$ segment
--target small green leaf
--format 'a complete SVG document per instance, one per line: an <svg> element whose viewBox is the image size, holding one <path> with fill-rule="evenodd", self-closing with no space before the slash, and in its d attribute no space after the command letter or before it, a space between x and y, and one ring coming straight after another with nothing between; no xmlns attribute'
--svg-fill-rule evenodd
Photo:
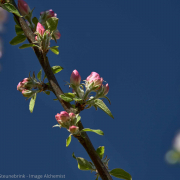
<svg viewBox="0 0 180 180"><path fill-rule="evenodd" d="M52 99L55 101L58 101L57 97L56 99Z"/></svg>
<svg viewBox="0 0 180 180"><path fill-rule="evenodd" d="M17 25L15 25L15 29L16 35L19 35L24 33L21 27Z"/></svg>
<svg viewBox="0 0 180 180"><path fill-rule="evenodd" d="M38 22L38 20L35 16L32 20L33 24L34 22L35 28L35 30Z"/></svg>
<svg viewBox="0 0 180 180"><path fill-rule="evenodd" d="M103 131L102 131L98 129L99 130L95 130L88 128L84 128L86 129L82 129L81 132L89 131L92 132L96 133L100 135L104 135Z"/></svg>
<svg viewBox="0 0 180 180"><path fill-rule="evenodd" d="M48 95L50 95L50 91L43 91Z"/></svg>
<svg viewBox="0 0 180 180"><path fill-rule="evenodd" d="M73 99L75 96L75 94L73 93L64 93L65 96Z"/></svg>
<svg viewBox="0 0 180 180"><path fill-rule="evenodd" d="M56 30L57 29L58 21L59 19L55 17L53 17L49 18L46 22L46 25L49 30L52 31Z"/></svg>
<svg viewBox="0 0 180 180"><path fill-rule="evenodd" d="M9 3L4 3L2 6L3 9L7 10L7 11L15 14L20 17L22 17L19 12L14 6L15 5L13 5Z"/></svg>
<svg viewBox="0 0 180 180"><path fill-rule="evenodd" d="M36 98L36 93L31 99L29 105L29 109L32 114L35 104Z"/></svg>
<svg viewBox="0 0 180 180"><path fill-rule="evenodd" d="M101 147L98 147L96 151L100 158L101 160L103 158L105 150L105 147L103 146L99 146Z"/></svg>
<svg viewBox="0 0 180 180"><path fill-rule="evenodd" d="M63 94L59 96L64 100L64 101L69 102L73 101L73 99L68 97Z"/></svg>
<svg viewBox="0 0 180 180"><path fill-rule="evenodd" d="M13 38L10 42L11 45L16 45L25 41L26 40L26 36L22 35L17 35L17 36Z"/></svg>
<svg viewBox="0 0 180 180"><path fill-rule="evenodd" d="M99 175L98 174L95 180L98 180L99 179Z"/></svg>
<svg viewBox="0 0 180 180"><path fill-rule="evenodd" d="M23 45L19 47L19 49L23 49L35 46L34 44L23 44Z"/></svg>
<svg viewBox="0 0 180 180"><path fill-rule="evenodd" d="M55 66L51 67L51 68L53 72L53 74L55 74L61 71L62 69L63 71L63 67L59 66ZM46 74L45 76L44 74L44 79L47 78Z"/></svg>
<svg viewBox="0 0 180 180"><path fill-rule="evenodd" d="M71 141L71 133L66 140L66 147L68 147Z"/></svg>
<svg viewBox="0 0 180 180"><path fill-rule="evenodd" d="M111 112L102 100L98 99L96 99L95 101L94 99L95 106L97 106L98 107L111 117L114 119L114 118Z"/></svg>
<svg viewBox="0 0 180 180"><path fill-rule="evenodd" d="M42 69L38 72L37 77L39 80L40 81L41 81L42 75Z"/></svg>
<svg viewBox="0 0 180 180"><path fill-rule="evenodd" d="M109 172L112 176L122 179L127 180L132 180L132 179L131 175L122 169L118 168L114 169Z"/></svg>
<svg viewBox="0 0 180 180"><path fill-rule="evenodd" d="M63 67L59 66L54 66L51 68L54 74L55 74L61 71L62 69L63 71Z"/></svg>
<svg viewBox="0 0 180 180"><path fill-rule="evenodd" d="M77 118L76 123L76 124L81 120L81 116L78 115L76 118Z"/></svg>
<svg viewBox="0 0 180 180"><path fill-rule="evenodd" d="M52 34L53 41L54 40L57 44L57 40L54 34Z"/></svg>
<svg viewBox="0 0 180 180"><path fill-rule="evenodd" d="M72 99L77 102L83 101L82 100L82 99L77 97Z"/></svg>
<svg viewBox="0 0 180 180"><path fill-rule="evenodd" d="M76 159L76 157L73 151L72 157L75 159Z"/></svg>
<svg viewBox="0 0 180 180"><path fill-rule="evenodd" d="M76 159L78 163L78 168L81 170L93 170L93 168L91 164L85 159L80 157L76 157Z"/></svg>
<svg viewBox="0 0 180 180"><path fill-rule="evenodd" d="M52 46L54 47L50 47L50 49L54 54L58 55L59 53L58 47L60 46Z"/></svg>

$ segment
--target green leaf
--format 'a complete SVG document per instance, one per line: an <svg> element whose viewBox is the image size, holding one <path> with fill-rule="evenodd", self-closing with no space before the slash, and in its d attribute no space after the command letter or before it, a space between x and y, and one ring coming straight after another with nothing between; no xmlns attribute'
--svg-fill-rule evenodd
<svg viewBox="0 0 180 180"><path fill-rule="evenodd" d="M38 22L38 20L35 16L32 20L33 24L34 22L35 28L35 30Z"/></svg>
<svg viewBox="0 0 180 180"><path fill-rule="evenodd" d="M48 95L50 95L50 91L43 91Z"/></svg>
<svg viewBox="0 0 180 180"><path fill-rule="evenodd" d="M58 47L60 46L52 46L54 47L50 47L50 49L54 54L58 55L59 53Z"/></svg>
<svg viewBox="0 0 180 180"><path fill-rule="evenodd" d="M42 75L42 69L38 72L37 77L39 80L40 81L41 81Z"/></svg>
<svg viewBox="0 0 180 180"><path fill-rule="evenodd" d="M75 96L75 94L73 93L64 93L65 96L73 99Z"/></svg>
<svg viewBox="0 0 180 180"><path fill-rule="evenodd" d="M76 159L78 163L78 168L81 170L93 170L93 168L91 164L85 159L80 157L76 157Z"/></svg>
<svg viewBox="0 0 180 180"><path fill-rule="evenodd" d="M81 116L78 115L76 118L77 118L76 123L76 124L81 120Z"/></svg>
<svg viewBox="0 0 180 180"><path fill-rule="evenodd" d="M3 9L7 10L7 11L15 14L20 17L22 17L19 12L15 7L15 6L9 3L4 3L2 6Z"/></svg>
<svg viewBox="0 0 180 180"><path fill-rule="evenodd" d="M131 175L122 169L118 168L114 169L109 172L112 176L122 179L127 180L132 180L132 179Z"/></svg>
<svg viewBox="0 0 180 180"><path fill-rule="evenodd" d="M66 140L66 147L68 147L71 141L71 133Z"/></svg>
<svg viewBox="0 0 180 180"><path fill-rule="evenodd" d="M53 17L49 18L46 22L47 28L51 31L53 31L57 29L58 21L59 19L55 17Z"/></svg>
<svg viewBox="0 0 180 180"><path fill-rule="evenodd" d="M95 180L98 180L99 179L99 175L98 174Z"/></svg>
<svg viewBox="0 0 180 180"><path fill-rule="evenodd" d="M55 101L58 101L57 97L56 99L52 99Z"/></svg>
<svg viewBox="0 0 180 180"><path fill-rule="evenodd" d="M83 101L82 100L82 99L77 97L72 99L77 102Z"/></svg>
<svg viewBox="0 0 180 180"><path fill-rule="evenodd" d="M57 44L57 40L54 34L52 34L53 41L54 40Z"/></svg>
<svg viewBox="0 0 180 180"><path fill-rule="evenodd" d="M51 68L54 74L55 74L61 71L62 69L63 71L63 67L59 66L54 66Z"/></svg>
<svg viewBox="0 0 180 180"><path fill-rule="evenodd" d="M31 99L29 105L29 109L32 114L35 104L36 98L36 93Z"/></svg>
<svg viewBox="0 0 180 180"><path fill-rule="evenodd" d="M23 44L23 45L19 47L19 49L23 49L35 46L34 44Z"/></svg>
<svg viewBox="0 0 180 180"><path fill-rule="evenodd" d="M19 35L24 33L21 27L17 25L15 25L15 29L16 35Z"/></svg>
<svg viewBox="0 0 180 180"><path fill-rule="evenodd" d="M64 101L69 102L73 101L73 99L68 97L63 94L59 96L64 100Z"/></svg>
<svg viewBox="0 0 180 180"><path fill-rule="evenodd" d="M51 67L51 68L53 72L53 74L55 74L61 71L62 69L63 71L63 67L59 66L55 66ZM47 78L46 73L44 76L44 79Z"/></svg>
<svg viewBox="0 0 180 180"><path fill-rule="evenodd" d="M105 112L107 114L114 119L114 118L111 112L102 100L98 99L94 100L95 105Z"/></svg>
<svg viewBox="0 0 180 180"><path fill-rule="evenodd" d="M76 157L73 151L72 157L75 159L76 159Z"/></svg>
<svg viewBox="0 0 180 180"><path fill-rule="evenodd" d="M26 36L22 35L17 35L17 36L13 38L10 42L11 45L16 45L25 41L26 40Z"/></svg>
<svg viewBox="0 0 180 180"><path fill-rule="evenodd" d="M102 131L98 129L99 130L95 130L88 128L84 128L86 129L82 129L81 132L85 132L88 131L96 133L100 135L104 135L103 131Z"/></svg>
<svg viewBox="0 0 180 180"><path fill-rule="evenodd" d="M101 147L98 147L96 151L98 155L100 158L101 160L103 158L105 150L105 147L103 146L99 146Z"/></svg>

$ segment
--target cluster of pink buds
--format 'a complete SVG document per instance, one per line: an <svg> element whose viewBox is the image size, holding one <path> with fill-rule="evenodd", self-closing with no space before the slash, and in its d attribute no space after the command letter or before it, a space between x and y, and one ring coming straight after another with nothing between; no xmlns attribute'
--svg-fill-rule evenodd
<svg viewBox="0 0 180 180"><path fill-rule="evenodd" d="M76 115L73 113L68 113L65 111L61 111L60 114L58 112L56 116L55 114L55 117L60 126L66 128L69 132L73 134L77 134L79 131L79 127L75 126L76 122L77 118L76 120Z"/></svg>
<svg viewBox="0 0 180 180"><path fill-rule="evenodd" d="M77 96L85 100L90 98L87 96L92 92L96 92L96 94L95 98L102 98L108 94L109 90L109 84L103 85L103 79L98 73L94 72L93 72L86 78L85 83L86 91L84 92L85 91L81 88L83 84L79 84L81 83L81 77L77 70L74 70L71 75L70 80L70 84L69 84L72 89L73 89Z"/></svg>
<svg viewBox="0 0 180 180"><path fill-rule="evenodd" d="M35 34L38 36L35 36L35 41L36 39L35 43L37 43L39 47L44 51L42 52L47 52L49 50L50 46L50 41L52 38L53 40L55 36L56 39L60 39L61 35L59 31L57 30L56 30L52 32L49 31L51 30L45 30L45 29L42 24L38 22L37 27L36 25L36 30Z"/></svg>
<svg viewBox="0 0 180 180"><path fill-rule="evenodd" d="M19 82L17 86L17 90L21 92L24 97L30 98L36 93L41 92L42 88L42 86L40 82L37 82L37 80L35 78L31 77L27 78L25 78L20 82Z"/></svg>
<svg viewBox="0 0 180 180"><path fill-rule="evenodd" d="M39 22L43 25L45 25L45 23L49 18L53 17L57 17L57 15L58 14L54 13L55 12L51 9L40 13L40 15Z"/></svg>
<svg viewBox="0 0 180 180"><path fill-rule="evenodd" d="M35 34L38 36L35 36L35 41L36 39L35 43L37 43L42 50L44 52L48 51L50 47L49 44L50 46L50 41L52 37L52 36L49 30L45 30L45 29L42 24L38 22L37 27L36 25L36 30Z"/></svg>
<svg viewBox="0 0 180 180"><path fill-rule="evenodd" d="M56 17L58 16L56 15L58 14L54 13L55 12L51 9L40 13L39 23L44 26L45 26L46 22L49 18ZM59 30L56 29L53 33L52 35L52 39L55 40L54 38L55 36L56 40L60 39L61 35L59 31Z"/></svg>

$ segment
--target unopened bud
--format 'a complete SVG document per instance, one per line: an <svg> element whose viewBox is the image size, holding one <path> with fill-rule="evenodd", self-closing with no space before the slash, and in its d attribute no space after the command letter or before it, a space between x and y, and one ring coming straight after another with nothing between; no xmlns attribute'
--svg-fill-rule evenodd
<svg viewBox="0 0 180 180"><path fill-rule="evenodd" d="M25 97L29 98L33 96L34 94L34 92L29 90L22 90L22 95Z"/></svg>
<svg viewBox="0 0 180 180"><path fill-rule="evenodd" d="M20 12L22 15L23 16L29 15L29 14L31 11L27 3L23 0L18 0L18 8Z"/></svg>
<svg viewBox="0 0 180 180"><path fill-rule="evenodd" d="M60 39L61 35L59 31L60 30L55 30L53 33L55 37L57 40Z"/></svg>
<svg viewBox="0 0 180 180"><path fill-rule="evenodd" d="M69 119L70 118L68 113L65 111L61 111L60 114L58 112L57 115L55 115L56 120L60 123L67 122Z"/></svg>
<svg viewBox="0 0 180 180"><path fill-rule="evenodd" d="M79 127L75 126L70 126L69 128L69 132L73 133L71 134L75 134L79 131Z"/></svg>
<svg viewBox="0 0 180 180"><path fill-rule="evenodd" d="M36 29L36 33L37 31L42 37L43 35L45 31L45 30L41 23L38 22Z"/></svg>
<svg viewBox="0 0 180 180"><path fill-rule="evenodd" d="M81 81L81 77L77 70L74 70L71 75L70 79L70 83L71 83L76 86L79 86Z"/></svg>
<svg viewBox="0 0 180 180"><path fill-rule="evenodd" d="M106 96L107 95L109 91L109 87L108 82L105 86L103 85L104 92L104 96Z"/></svg>
<svg viewBox="0 0 180 180"><path fill-rule="evenodd" d="M96 88L94 89L92 90L98 90L101 86L103 81L103 77L102 79L99 74L95 72L93 72L87 77L86 82L86 88L89 88L87 89L92 88Z"/></svg>

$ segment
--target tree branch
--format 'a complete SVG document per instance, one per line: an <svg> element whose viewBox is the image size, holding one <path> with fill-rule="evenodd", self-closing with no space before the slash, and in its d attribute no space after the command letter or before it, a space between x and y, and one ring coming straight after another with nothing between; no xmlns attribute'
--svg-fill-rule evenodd
<svg viewBox="0 0 180 180"><path fill-rule="evenodd" d="M68 113L72 112L76 114L80 112L80 111L73 108L72 107L70 103L63 101L60 97L61 94L63 94L63 92L58 83L53 73L47 57L48 56L44 56L42 52L39 48L35 47L33 47L33 49L39 61L39 62L43 69L46 75L52 90L55 95L63 107ZM96 152L86 132L83 132L85 138L75 136L79 141L85 149L96 167L98 172L100 176L103 180L112 180L112 179L108 171ZM14 14L14 16L21 26L22 29L29 42L29 43L33 43L35 40L35 36L32 31L27 24L24 19ZM78 124L80 130L84 129L83 125L82 124L80 120ZM12 3L17 7L14 1L15 0L12 0Z"/></svg>

